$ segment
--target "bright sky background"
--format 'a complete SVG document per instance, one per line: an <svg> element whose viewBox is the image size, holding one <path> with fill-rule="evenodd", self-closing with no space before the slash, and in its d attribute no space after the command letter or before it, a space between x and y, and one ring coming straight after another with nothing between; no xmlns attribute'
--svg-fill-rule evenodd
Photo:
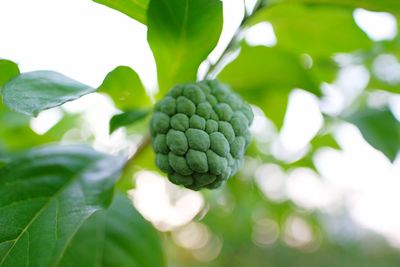
<svg viewBox="0 0 400 267"><path fill-rule="evenodd" d="M146 40L146 27L122 14L88 0L0 0L0 57L16 61L23 72L44 69L54 70L95 87L101 83L106 74L118 65L128 65L138 72L148 89L154 90L156 86L156 72L154 60ZM344 151L325 149L319 152L316 161L322 177L308 170L299 169L286 174L276 165L262 164L255 173L257 183L265 194L272 199L290 199L306 209L318 209L334 215L338 207L346 207L354 220L360 225L384 234L392 243L400 246L400 215L397 211L400 200L400 161L392 164L381 154L367 144L355 127L346 124L336 129L336 136ZM367 84L369 75L362 66L349 65L342 69L335 84L325 85L330 100L319 104L315 97L302 90L295 90L290 97L290 104L284 127L276 144L277 156L283 158L304 153L308 142L323 124L319 106L334 114L344 108L348 99L357 95ZM137 187L133 194L138 209L160 229L165 230L187 223L204 205L201 194L172 186L156 175L144 171L138 178ZM108 120L116 111L107 99L98 95L92 95L65 106L71 112L83 111L96 136L95 147L108 151L112 147L126 145L129 141L121 130L110 137L108 133ZM355 22L374 40L392 39L396 34L397 30L395 18L387 13L378 13L357 9L354 13ZM209 59L215 60L229 40L236 28L243 10L240 0L224 0L225 25L220 43ZM263 23L248 30L246 39L250 44L273 46L277 41L270 23ZM36 132L47 131L46 127L60 119L61 113L58 108L45 112L31 123ZM252 129L254 133L261 133L271 125L260 114L256 119L257 123ZM304 223L296 219L292 219L294 229L303 229L299 236L305 236ZM400 66L395 59L389 71L400 71ZM393 106L399 106L400 101L392 98ZM192 229L205 230L198 225L191 225ZM152 202L146 198L152 190ZM99 119L99 110L105 115ZM171 202L172 195L179 200Z"/></svg>

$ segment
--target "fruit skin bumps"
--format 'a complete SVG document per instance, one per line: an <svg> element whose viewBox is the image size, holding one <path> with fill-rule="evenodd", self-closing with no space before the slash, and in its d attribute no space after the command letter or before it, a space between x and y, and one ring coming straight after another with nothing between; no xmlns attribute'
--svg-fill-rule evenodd
<svg viewBox="0 0 400 267"><path fill-rule="evenodd" d="M251 139L249 128L253 120L253 114L251 108L239 95L232 92L228 86L215 80L208 80L196 83L177 85L171 89L163 99L156 104L150 123L150 127L153 148L156 154L156 165L167 174L170 181L175 184L184 186L193 190L199 190L203 188L215 189L237 172L242 164L245 151Z"/></svg>

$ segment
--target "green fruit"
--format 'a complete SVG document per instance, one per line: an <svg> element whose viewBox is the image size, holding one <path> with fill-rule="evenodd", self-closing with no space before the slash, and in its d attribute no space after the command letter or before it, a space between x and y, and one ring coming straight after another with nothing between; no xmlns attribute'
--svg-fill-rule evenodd
<svg viewBox="0 0 400 267"><path fill-rule="evenodd" d="M238 171L243 160L245 150L250 141L249 127L253 120L253 114L250 106L242 100L240 96L232 92L228 86L214 81L204 81L193 84L178 85L171 89L163 99L157 103L150 124L150 129L153 147L156 154L156 164L163 172L167 173L170 181L194 190L205 188L213 189L218 187Z"/></svg>

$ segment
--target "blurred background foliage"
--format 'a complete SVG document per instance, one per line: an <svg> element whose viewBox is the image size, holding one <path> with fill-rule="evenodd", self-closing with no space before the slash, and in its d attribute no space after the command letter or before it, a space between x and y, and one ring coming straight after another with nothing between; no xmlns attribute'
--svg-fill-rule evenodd
<svg viewBox="0 0 400 267"><path fill-rule="evenodd" d="M2 155L38 145L60 141L64 143L88 143L111 153L123 151L129 155L136 154L126 167L117 187L122 190L130 190L138 211L158 229L169 267L222 266L262 266L281 267L304 266L394 267L400 264L400 236L391 236L398 228L381 231L357 220L352 212L352 192L329 180L318 159L322 152L330 151L342 155L343 141L339 136L349 127L358 134L356 127L366 142L361 149L355 140L354 150L385 162L389 166L399 170L398 152L400 147L399 105L400 63L400 36L397 32L400 10L400 2L395 0L300 0L248 1L241 27L219 60L206 59L216 45L221 32L223 22L221 1L189 0L153 1L121 1L94 0L124 13L148 27L148 40L157 64L159 94L151 94L144 86L134 70L125 66L118 67L109 73L97 91L104 96L95 95L92 102L71 103L57 109L58 119L54 126L40 133L35 126L39 119L15 113L0 103L0 163ZM163 178L154 165L154 154L146 139L148 114L154 102L175 83L195 81L196 76L200 79L205 77L218 79L229 84L253 106L256 114L255 124L252 129L254 137L241 172L220 189L213 191L193 192L176 187ZM100 115L83 109L78 106L101 106L108 98L113 100L111 111L101 118L108 121L113 116L110 137L119 141L104 145L90 122ZM359 12L383 16L395 24L394 32L382 37L373 35L357 18ZM19 73L17 65L7 60L0 60L0 86ZM290 131L292 138L305 129L310 131L296 149L284 142L284 136ZM79 239L91 234L94 221L104 219L103 213L89 221L73 241L79 243ZM293 119L288 118L291 99L296 99L305 111ZM385 176L378 171L370 175L380 183L386 183ZM382 205L379 209L388 209L398 223L398 210ZM368 169L367 160L352 169ZM129 257L120 266L131 266ZM182 1L191 6L186 14ZM334 169L346 166L331 162ZM364 173L348 170L350 176ZM357 177L354 183L363 183L363 177ZM383 31L387 24L375 25ZM318 110L306 109L309 104ZM271 37L263 42L263 35ZM399 171L393 177L400 179ZM80 253L72 250L68 253Z"/></svg>

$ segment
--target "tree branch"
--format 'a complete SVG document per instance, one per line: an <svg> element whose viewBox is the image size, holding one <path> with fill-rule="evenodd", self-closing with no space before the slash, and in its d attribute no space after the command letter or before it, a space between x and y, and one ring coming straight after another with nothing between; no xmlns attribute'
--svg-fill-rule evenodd
<svg viewBox="0 0 400 267"><path fill-rule="evenodd" d="M137 157L139 157L141 153L145 150L148 145L150 145L151 139L149 135L150 134L145 134L138 146L134 154L126 161L124 169L129 168L130 165L133 164Z"/></svg>

